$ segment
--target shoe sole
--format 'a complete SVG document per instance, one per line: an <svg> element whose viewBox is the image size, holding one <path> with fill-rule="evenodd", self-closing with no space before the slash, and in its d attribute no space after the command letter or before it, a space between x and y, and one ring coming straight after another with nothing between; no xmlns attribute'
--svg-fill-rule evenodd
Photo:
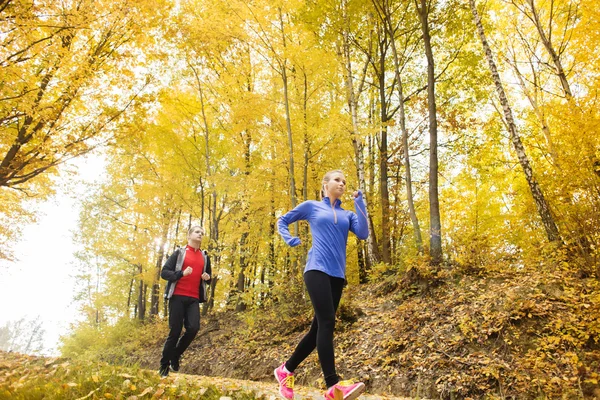
<svg viewBox="0 0 600 400"><path fill-rule="evenodd" d="M281 383L279 381L277 374L277 369L278 369L277 367L274 371L274 376L279 385L279 391L278 391L281 397L287 400L292 400L290 399L289 399L285 396L284 395L281 391ZM292 398L293 400L293 397Z"/></svg>
<svg viewBox="0 0 600 400"><path fill-rule="evenodd" d="M365 389L365 386L362 382L361 384L357 386L354 390L348 393L346 397L344 397L344 400L353 400L357 398L363 393Z"/></svg>

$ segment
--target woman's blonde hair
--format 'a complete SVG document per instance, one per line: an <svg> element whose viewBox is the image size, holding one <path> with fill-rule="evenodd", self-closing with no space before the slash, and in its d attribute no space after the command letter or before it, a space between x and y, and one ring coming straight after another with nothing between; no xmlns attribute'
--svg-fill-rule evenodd
<svg viewBox="0 0 600 400"><path fill-rule="evenodd" d="M325 196L325 184L330 181L331 177L334 173L339 173L343 175L344 175L343 171L339 170L331 170L324 174L322 181L321 194L321 198L324 198Z"/></svg>

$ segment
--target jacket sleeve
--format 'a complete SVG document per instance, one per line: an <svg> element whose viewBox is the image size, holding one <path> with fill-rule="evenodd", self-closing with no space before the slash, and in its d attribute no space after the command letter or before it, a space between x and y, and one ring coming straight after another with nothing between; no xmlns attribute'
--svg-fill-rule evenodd
<svg viewBox="0 0 600 400"><path fill-rule="evenodd" d="M305 201L281 217L279 219L277 223L278 231L280 235L289 246L294 247L301 243L300 239L291 235L289 231L288 225L299 220L306 220L310 217L313 207L312 203L309 201Z"/></svg>
<svg viewBox="0 0 600 400"><path fill-rule="evenodd" d="M176 281L182 278L183 275L183 271L176 271L176 265L179 249L174 251L172 255L168 258L161 271L161 278L162 278L168 281Z"/></svg>
<svg viewBox="0 0 600 400"><path fill-rule="evenodd" d="M211 282L212 278L212 272L210 256L209 257L208 253L204 253L206 254L206 262L205 271L209 276L210 274L210 279L206 281L206 282L208 286Z"/></svg>
<svg viewBox="0 0 600 400"><path fill-rule="evenodd" d="M358 190L358 196L354 200L356 213L351 213L350 220L350 229L359 239L363 240L367 239L369 234L367 217L367 213L365 203L362 196L362 192Z"/></svg>

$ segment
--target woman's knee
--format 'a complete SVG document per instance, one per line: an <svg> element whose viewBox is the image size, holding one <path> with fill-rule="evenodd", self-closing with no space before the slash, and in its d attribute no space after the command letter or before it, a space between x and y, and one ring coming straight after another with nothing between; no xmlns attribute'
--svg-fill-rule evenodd
<svg viewBox="0 0 600 400"><path fill-rule="evenodd" d="M335 315L331 316L325 316L319 319L318 326L319 324L319 330L328 330L333 331L335 327Z"/></svg>

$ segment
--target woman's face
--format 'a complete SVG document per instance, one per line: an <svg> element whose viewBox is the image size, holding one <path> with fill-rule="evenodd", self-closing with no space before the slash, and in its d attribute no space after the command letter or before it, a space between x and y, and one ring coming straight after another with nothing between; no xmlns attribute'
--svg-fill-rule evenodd
<svg viewBox="0 0 600 400"><path fill-rule="evenodd" d="M340 198L344 194L346 187L346 182L345 178L343 174L338 172L335 172L331 174L329 181L325 182L324 187L325 185L325 195L331 197Z"/></svg>

